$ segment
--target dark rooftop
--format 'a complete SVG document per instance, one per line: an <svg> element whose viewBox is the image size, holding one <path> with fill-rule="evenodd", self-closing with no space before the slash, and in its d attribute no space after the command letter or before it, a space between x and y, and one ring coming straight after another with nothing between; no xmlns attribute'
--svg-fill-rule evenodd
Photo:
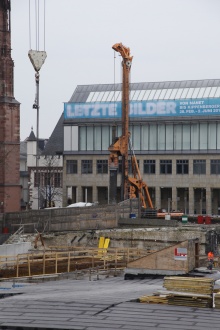
<svg viewBox="0 0 220 330"><path fill-rule="evenodd" d="M61 155L63 152L63 127L64 115L63 112L53 131L42 153L40 154L45 155Z"/></svg>
<svg viewBox="0 0 220 330"><path fill-rule="evenodd" d="M183 306L174 306L162 304L149 304L135 302L138 298L144 295L150 295L163 287L163 278L158 278L154 276L150 276L144 279L124 280L122 276L115 277L93 278L90 282L89 278L81 280L77 279L54 281L30 285L22 288L13 289L13 292L22 293L5 299L0 299L0 329L57 329L96 330L100 329L113 330L117 329L130 330L151 330L155 329L166 330L171 329L192 330L207 330L208 326L214 329L219 329L220 319L219 309L189 307ZM5 294L9 294L10 290L5 290ZM3 288L3 282L0 287Z"/></svg>

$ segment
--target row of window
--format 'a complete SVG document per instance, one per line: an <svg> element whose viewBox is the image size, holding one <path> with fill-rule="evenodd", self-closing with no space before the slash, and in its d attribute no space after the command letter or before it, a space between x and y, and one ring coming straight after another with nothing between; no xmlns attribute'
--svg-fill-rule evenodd
<svg viewBox="0 0 220 330"><path fill-rule="evenodd" d="M200 159L202 160L193 160L193 174L206 174L206 160ZM189 160L185 160L181 159L182 160L176 160L176 174L189 174ZM144 160L143 165L143 170L144 174L156 174L156 160ZM93 160L81 160L81 174L93 174ZM96 160L96 174L108 174L108 160ZM172 174L172 160L160 160L160 174ZM66 160L66 170L67 174L78 174L78 160ZM210 174L220 174L220 160L210 160ZM119 167L118 172L121 173L122 171L122 164L119 160ZM132 173L131 161L129 159L129 173ZM139 166L139 161L137 161L137 162Z"/></svg>
<svg viewBox="0 0 220 330"><path fill-rule="evenodd" d="M134 150L155 151L188 150L216 150L220 149L220 122L205 123L201 122L199 123L177 123L179 124L169 123L164 124L162 123L142 123L142 125L133 125L128 128L131 134L131 142ZM109 145L112 143L112 126L81 126L79 129L79 150L83 151L96 150L108 150ZM116 135L121 137L122 133L121 125L116 126ZM67 139L74 139L71 136ZM64 150L69 150L66 146ZM68 144L69 140L64 143Z"/></svg>
<svg viewBox="0 0 220 330"><path fill-rule="evenodd" d="M91 160L82 160L81 163L81 174L92 174L93 172L93 161ZM66 163L66 170L67 174L77 174L78 172L78 161L76 160L67 160ZM97 160L96 169L97 174L108 174L108 160Z"/></svg>
<svg viewBox="0 0 220 330"><path fill-rule="evenodd" d="M34 175L34 186L37 187L39 181L39 186L42 187L47 187L61 188L62 186L62 173L58 172L35 172Z"/></svg>

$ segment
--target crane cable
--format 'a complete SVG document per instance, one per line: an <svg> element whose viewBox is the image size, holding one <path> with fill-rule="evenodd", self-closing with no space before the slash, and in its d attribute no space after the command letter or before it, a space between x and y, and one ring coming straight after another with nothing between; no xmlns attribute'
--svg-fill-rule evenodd
<svg viewBox="0 0 220 330"><path fill-rule="evenodd" d="M46 11L46 0L44 0L44 52L45 50L45 42L46 36L45 38L46 32L46 13L45 15Z"/></svg>
<svg viewBox="0 0 220 330"><path fill-rule="evenodd" d="M35 17L35 34L36 50L39 51L40 47L40 0L35 0L35 7L34 11ZM29 48L32 49L32 29L31 10L31 0L29 0ZM46 17L45 12L46 14L46 0L42 0L44 4L43 7L43 38L44 52L45 50L45 38L46 32L45 34Z"/></svg>
<svg viewBox="0 0 220 330"><path fill-rule="evenodd" d="M39 6L39 0L35 0L35 29L36 37L35 35L36 39L36 50L39 50L39 9L38 4Z"/></svg>
<svg viewBox="0 0 220 330"><path fill-rule="evenodd" d="M31 18L30 20L31 14L30 16L31 9L30 4L30 0L29 1L29 49L31 49Z"/></svg>

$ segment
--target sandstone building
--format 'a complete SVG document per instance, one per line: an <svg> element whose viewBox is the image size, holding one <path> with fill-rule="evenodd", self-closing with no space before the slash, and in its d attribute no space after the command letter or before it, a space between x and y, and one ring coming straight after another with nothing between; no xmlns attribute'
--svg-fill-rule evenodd
<svg viewBox="0 0 220 330"><path fill-rule="evenodd" d="M14 97L14 89L13 85L14 81L13 75L14 65L11 55L11 31L10 8L10 0L0 0L0 213L5 212L19 211L20 209L21 189L19 181L20 135L20 105Z"/></svg>

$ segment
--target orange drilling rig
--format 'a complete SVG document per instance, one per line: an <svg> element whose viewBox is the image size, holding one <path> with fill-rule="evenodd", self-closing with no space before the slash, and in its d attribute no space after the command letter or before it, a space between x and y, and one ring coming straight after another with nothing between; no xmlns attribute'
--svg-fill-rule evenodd
<svg viewBox="0 0 220 330"><path fill-rule="evenodd" d="M135 154L131 145L129 129L129 107L130 77L130 73L133 56L130 55L130 49L126 47L121 43L118 43L112 46L113 49L121 54L122 58L123 79L122 82L122 136L115 138L113 133L113 142L108 149L110 151L109 162L110 175L109 194L109 199L112 204L116 202L117 186L117 174L120 156L122 160L122 175L121 196L121 200L125 200L131 198L140 198L142 206L145 209L149 208L152 212L154 209L153 204L148 189L147 185L142 179ZM131 158L132 172L133 176L129 176L129 148L131 152Z"/></svg>

